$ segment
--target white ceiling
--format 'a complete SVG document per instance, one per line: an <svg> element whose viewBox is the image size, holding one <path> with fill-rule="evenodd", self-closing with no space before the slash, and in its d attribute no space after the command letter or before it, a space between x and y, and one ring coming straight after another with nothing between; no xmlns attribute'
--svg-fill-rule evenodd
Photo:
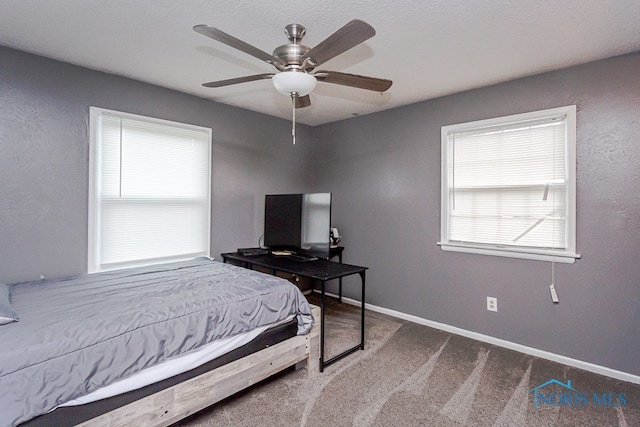
<svg viewBox="0 0 640 427"><path fill-rule="evenodd" d="M198 23L213 26L269 53L277 46L288 43L282 29L289 23L301 23L308 30L302 44L312 47L354 18L366 21L377 30L376 36L322 65L326 69L394 80L393 86L384 94L320 82L312 95L312 106L297 111L297 120L308 125L316 125L383 110L469 89L640 50L640 0L317 0L313 1L279 0L2 0L0 8L0 44L94 69L129 77L228 104L288 119L291 115L289 99L275 91L269 81L263 80L217 89L202 88L204 82L275 71L270 65L194 32L191 28Z"/></svg>

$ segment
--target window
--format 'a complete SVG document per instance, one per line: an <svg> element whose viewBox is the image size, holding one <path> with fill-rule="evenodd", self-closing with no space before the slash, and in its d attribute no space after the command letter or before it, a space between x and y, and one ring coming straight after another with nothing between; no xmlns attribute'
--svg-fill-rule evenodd
<svg viewBox="0 0 640 427"><path fill-rule="evenodd" d="M92 272L185 259L209 254L211 129L90 107L91 140L90 144L89 225L88 272Z"/></svg>
<svg viewBox="0 0 640 427"><path fill-rule="evenodd" d="M438 244L444 250L573 263L577 257L575 243L575 219L576 203L575 156L576 110L575 105L547 110L442 127L441 226L441 240Z"/></svg>

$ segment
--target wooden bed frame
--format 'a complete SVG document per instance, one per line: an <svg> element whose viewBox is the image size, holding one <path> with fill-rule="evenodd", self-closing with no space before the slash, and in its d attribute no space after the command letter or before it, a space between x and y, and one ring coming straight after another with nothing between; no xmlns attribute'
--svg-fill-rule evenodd
<svg viewBox="0 0 640 427"><path fill-rule="evenodd" d="M176 385L82 423L78 426L168 426L203 409L216 403L293 365L298 369L306 367L309 375L315 375L319 373L321 312L319 307L311 305L312 313L315 320L313 328L307 335L299 335Z"/></svg>

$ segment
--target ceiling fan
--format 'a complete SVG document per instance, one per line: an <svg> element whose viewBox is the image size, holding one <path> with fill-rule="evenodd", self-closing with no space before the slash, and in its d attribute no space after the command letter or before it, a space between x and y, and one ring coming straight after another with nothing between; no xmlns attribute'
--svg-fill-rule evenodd
<svg viewBox="0 0 640 427"><path fill-rule="evenodd" d="M375 28L360 20L352 20L312 49L300 43L306 32L305 27L299 24L288 24L284 31L290 43L277 47L271 55L220 30L206 25L197 25L192 28L197 32L246 53L274 66L281 73L265 73L206 83L202 86L213 88L264 79L272 79L275 88L284 94L297 98L296 103L297 109L311 105L308 95L315 87L315 82L320 81L380 92L384 92L392 86L392 81L388 80L326 70L315 71L316 67L367 40L375 35Z"/></svg>
<svg viewBox="0 0 640 427"><path fill-rule="evenodd" d="M205 87L214 88L270 78L277 92L291 97L293 108L293 122L292 134L295 145L295 109L311 106L309 94L314 90L318 81L380 92L384 92L391 87L393 81L347 73L315 69L320 65L367 40L375 35L375 28L360 20L352 20L311 49L300 42L306 33L305 27L299 24L290 24L285 27L284 31L290 43L277 47L271 55L216 28L205 25L197 25L192 28L197 32L250 55L275 67L279 71L275 73L265 73L205 83Z"/></svg>

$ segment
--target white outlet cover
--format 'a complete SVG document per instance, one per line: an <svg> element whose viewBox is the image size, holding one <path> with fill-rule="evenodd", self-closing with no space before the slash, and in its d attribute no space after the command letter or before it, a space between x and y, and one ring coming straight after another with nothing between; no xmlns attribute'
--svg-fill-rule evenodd
<svg viewBox="0 0 640 427"><path fill-rule="evenodd" d="M498 311L497 306L497 298L493 297L487 297L487 310L490 311L496 312Z"/></svg>

